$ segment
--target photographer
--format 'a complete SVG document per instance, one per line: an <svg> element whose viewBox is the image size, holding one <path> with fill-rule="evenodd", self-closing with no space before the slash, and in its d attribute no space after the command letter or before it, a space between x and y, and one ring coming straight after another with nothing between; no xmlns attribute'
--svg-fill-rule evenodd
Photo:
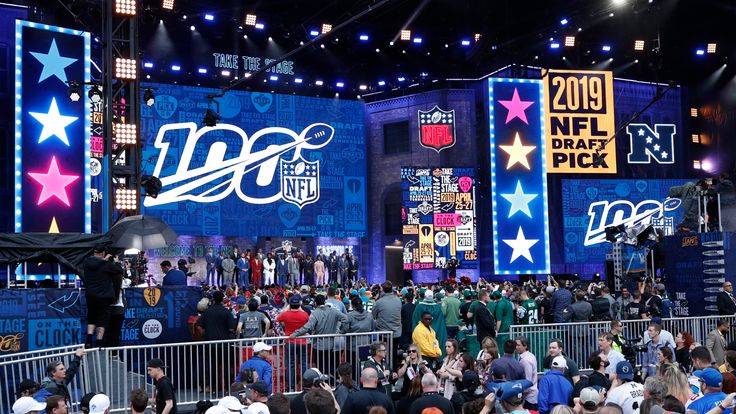
<svg viewBox="0 0 736 414"><path fill-rule="evenodd" d="M426 369L426 364L423 360L418 348L414 344L411 344L406 352L403 351L399 351L398 356L401 361L401 365L397 371L397 377L401 379L402 383L400 394L403 396L408 393L411 383L414 377L423 375Z"/></svg>
<svg viewBox="0 0 736 414"><path fill-rule="evenodd" d="M387 347L384 342L375 342L370 345L370 353L371 355L364 364L364 368L372 368L376 370L378 378L378 384L377 389L383 392L390 397L392 388L389 380L393 379L390 371L386 367L386 361Z"/></svg>
<svg viewBox="0 0 736 414"><path fill-rule="evenodd" d="M304 396L312 389L320 389L322 383L328 382L329 377L322 374L317 368L312 368L305 371L302 376L302 392L291 399L290 406L291 414L307 414L307 411L304 400Z"/></svg>
<svg viewBox="0 0 736 414"><path fill-rule="evenodd" d="M264 381L257 381L245 387L247 388L245 405L248 407L244 414L268 414L269 410L265 403L268 403L269 387Z"/></svg>

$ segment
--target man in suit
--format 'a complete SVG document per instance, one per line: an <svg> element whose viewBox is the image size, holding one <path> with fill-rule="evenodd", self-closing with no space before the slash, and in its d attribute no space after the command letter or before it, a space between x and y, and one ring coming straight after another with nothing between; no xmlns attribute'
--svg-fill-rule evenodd
<svg viewBox="0 0 736 414"><path fill-rule="evenodd" d="M726 351L726 340L724 335L730 330L730 323L726 320L719 320L716 328L708 334L706 341L706 347L709 351L711 355L711 360L719 366L724 363Z"/></svg>
<svg viewBox="0 0 736 414"><path fill-rule="evenodd" d="M736 314L736 299L733 295L733 287L732 282L726 280L723 284L723 291L717 295L717 306L719 315L732 315Z"/></svg>
<svg viewBox="0 0 736 414"><path fill-rule="evenodd" d="M205 257L206 261L206 279L208 283L213 286L217 284L216 275L216 257L213 252L213 248L208 248L207 253Z"/></svg>
<svg viewBox="0 0 736 414"><path fill-rule="evenodd" d="M290 254L287 254L287 260L286 258L289 279L289 283L291 286L293 288L297 286L299 282L299 264L297 258L296 258Z"/></svg>
<svg viewBox="0 0 736 414"><path fill-rule="evenodd" d="M169 260L165 260L160 263L161 270L165 274L162 285L165 286L187 286L187 277L185 273L178 269L174 268Z"/></svg>

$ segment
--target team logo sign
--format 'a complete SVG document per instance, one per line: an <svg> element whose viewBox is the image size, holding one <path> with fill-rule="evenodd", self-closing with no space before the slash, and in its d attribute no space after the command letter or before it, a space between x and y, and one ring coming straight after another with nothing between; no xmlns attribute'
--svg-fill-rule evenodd
<svg viewBox="0 0 736 414"><path fill-rule="evenodd" d="M647 124L631 124L627 126L627 131L630 141L630 151L628 155L628 162L631 164L650 164L652 157L658 164L674 164L675 160L674 153L674 138L676 131L676 126L673 124L655 124L654 131Z"/></svg>
<svg viewBox="0 0 736 414"><path fill-rule="evenodd" d="M149 288L144 289L143 296L144 299L149 306L152 307L156 306L159 301L161 297L161 293L160 289L156 288L149 287Z"/></svg>
<svg viewBox="0 0 736 414"><path fill-rule="evenodd" d="M300 158L293 161L280 160L281 180L281 191L284 201L294 204L301 208L305 205L316 202L319 198L319 161L309 162L300 157Z"/></svg>
<svg viewBox="0 0 736 414"><path fill-rule="evenodd" d="M445 111L436 106L429 111L418 111L419 119L420 144L425 147L433 149L438 152L446 148L454 146L456 141L455 126L455 110Z"/></svg>

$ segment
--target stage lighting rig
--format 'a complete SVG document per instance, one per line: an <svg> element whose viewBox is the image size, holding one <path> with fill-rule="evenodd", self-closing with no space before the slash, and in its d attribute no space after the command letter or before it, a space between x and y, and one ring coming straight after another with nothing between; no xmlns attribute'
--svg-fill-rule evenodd
<svg viewBox="0 0 736 414"><path fill-rule="evenodd" d="M68 95L69 99L73 102L76 102L80 100L82 95L81 89L80 87L80 83L76 81L69 81Z"/></svg>
<svg viewBox="0 0 736 414"><path fill-rule="evenodd" d="M135 124L131 124L113 123L113 135L115 142L119 145L135 145L137 142L137 129Z"/></svg>
<svg viewBox="0 0 736 414"><path fill-rule="evenodd" d="M217 125L217 121L221 120L222 119L220 115L216 112L211 109L207 109L203 119L203 124L208 127L214 127Z"/></svg>
<svg viewBox="0 0 736 414"><path fill-rule="evenodd" d="M255 26L257 22L257 16L253 14L247 14L245 18L245 25L250 26Z"/></svg>
<svg viewBox="0 0 736 414"><path fill-rule="evenodd" d="M174 4L174 0L163 0L162 3L162 8L168 10L173 10Z"/></svg>
<svg viewBox="0 0 736 414"><path fill-rule="evenodd" d="M162 188L162 182L158 177L149 175L142 175L141 178L140 183L145 192L144 196L149 196L153 198L157 198Z"/></svg>
<svg viewBox="0 0 736 414"><path fill-rule="evenodd" d="M144 93L143 97L143 101L146 105L150 107L154 105L155 103L155 96L152 90L152 88L147 88Z"/></svg>
<svg viewBox="0 0 736 414"><path fill-rule="evenodd" d="M117 210L136 210L138 201L137 200L137 190L135 189L117 188L115 194L115 206Z"/></svg>
<svg viewBox="0 0 736 414"><path fill-rule="evenodd" d="M136 0L115 0L115 13L123 15L128 15L132 16L136 14Z"/></svg>
<svg viewBox="0 0 736 414"><path fill-rule="evenodd" d="M93 103L97 103L101 101L102 101L103 97L102 93L101 88L98 84L92 84L90 89L88 93L89 100Z"/></svg>

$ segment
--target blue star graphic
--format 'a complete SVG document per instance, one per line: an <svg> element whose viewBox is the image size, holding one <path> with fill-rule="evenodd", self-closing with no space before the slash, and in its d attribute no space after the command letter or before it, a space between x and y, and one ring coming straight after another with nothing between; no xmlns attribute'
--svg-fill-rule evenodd
<svg viewBox="0 0 736 414"><path fill-rule="evenodd" d="M48 54L36 52L31 52L29 53L43 65L43 68L38 83L40 83L51 76L55 76L60 80L65 83L67 82L67 77L64 69L78 60L79 59L64 57L60 55L55 39L52 39Z"/></svg>

